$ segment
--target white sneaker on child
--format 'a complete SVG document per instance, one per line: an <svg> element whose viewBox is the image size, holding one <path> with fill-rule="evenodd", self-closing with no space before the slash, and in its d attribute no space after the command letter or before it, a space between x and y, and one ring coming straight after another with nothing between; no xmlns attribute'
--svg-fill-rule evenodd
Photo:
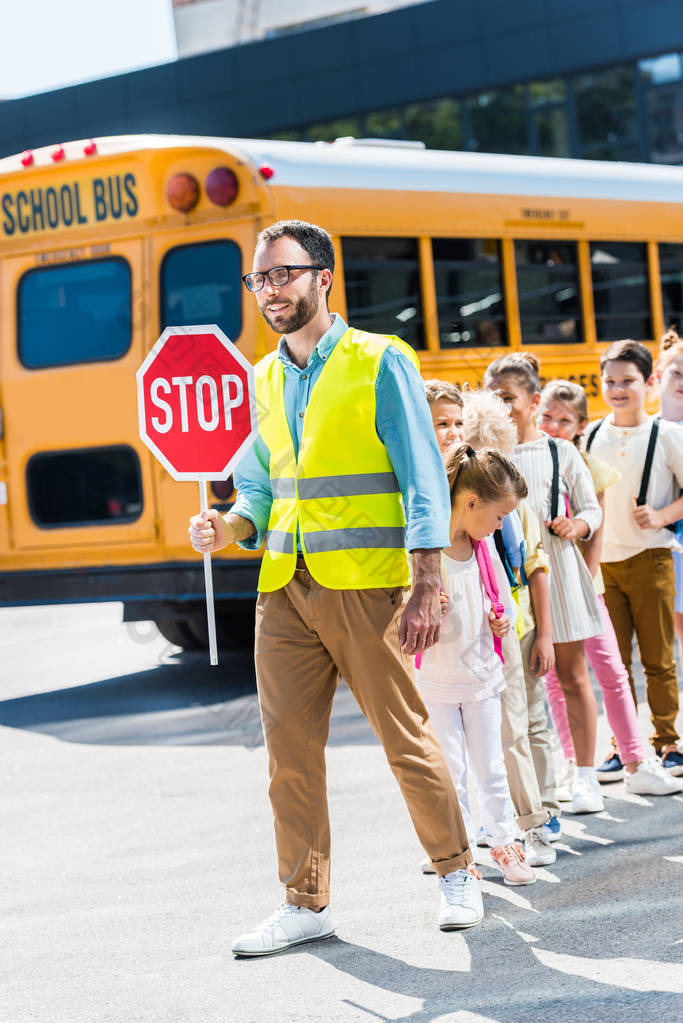
<svg viewBox="0 0 683 1023"><path fill-rule="evenodd" d="M571 758L564 761L564 765L558 780L555 794L558 802L572 802L574 785L576 773L576 764L574 759Z"/></svg>
<svg viewBox="0 0 683 1023"><path fill-rule="evenodd" d="M528 830L525 836L525 849L527 862L531 867L546 866L556 861L556 850L552 847L550 838L542 826Z"/></svg>
<svg viewBox="0 0 683 1023"><path fill-rule="evenodd" d="M625 772L624 785L627 792L642 795L666 795L678 793L683 791L683 778L672 777L656 758L652 757L640 763L637 769L634 773Z"/></svg>
<svg viewBox="0 0 683 1023"><path fill-rule="evenodd" d="M576 778L572 801L572 813L577 814L600 812L604 810L604 802L597 777L594 772L592 774L580 775Z"/></svg>

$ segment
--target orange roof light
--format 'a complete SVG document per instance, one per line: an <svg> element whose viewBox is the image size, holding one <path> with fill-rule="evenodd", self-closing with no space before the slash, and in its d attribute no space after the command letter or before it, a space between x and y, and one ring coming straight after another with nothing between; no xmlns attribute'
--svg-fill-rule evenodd
<svg viewBox="0 0 683 1023"><path fill-rule="evenodd" d="M193 209L199 201L200 189L197 179L189 173L177 173L169 180L166 190L166 196L169 203L176 210L187 213Z"/></svg>
<svg viewBox="0 0 683 1023"><path fill-rule="evenodd" d="M212 170L206 178L205 187L207 195L212 202L220 206L229 206L235 201L239 188L238 180L235 174L229 169L225 167L217 167Z"/></svg>

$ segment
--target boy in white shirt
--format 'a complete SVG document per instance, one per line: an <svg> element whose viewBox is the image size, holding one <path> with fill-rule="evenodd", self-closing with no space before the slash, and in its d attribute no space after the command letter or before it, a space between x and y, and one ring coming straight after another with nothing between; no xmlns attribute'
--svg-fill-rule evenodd
<svg viewBox="0 0 683 1023"><path fill-rule="evenodd" d="M683 427L659 420L646 493L639 500L653 420L645 411L645 401L653 379L652 357L645 345L628 339L613 343L601 358L602 394L613 413L587 431L587 445L593 454L619 471L622 477L605 491L605 522L602 561L606 602L635 699L635 689L631 669L633 633L635 629L647 683L647 698L655 731L651 741L664 766L676 774L683 773L683 754L678 748L678 735L675 725L679 704L674 648L674 604L675 586L672 552L678 547L674 532L666 528L683 516L683 497L679 496L683 483Z"/></svg>

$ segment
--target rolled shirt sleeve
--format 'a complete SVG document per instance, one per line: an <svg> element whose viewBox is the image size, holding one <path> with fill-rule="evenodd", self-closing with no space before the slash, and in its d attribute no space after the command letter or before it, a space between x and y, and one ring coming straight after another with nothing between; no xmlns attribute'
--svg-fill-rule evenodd
<svg viewBox="0 0 683 1023"><path fill-rule="evenodd" d="M269 465L271 454L259 434L253 445L245 455L234 475L235 484L238 491L237 499L231 510L254 524L257 532L247 539L238 542L240 547L246 550L258 550L264 542L271 510L272 496Z"/></svg>
<svg viewBox="0 0 683 1023"><path fill-rule="evenodd" d="M403 499L407 523L406 544L408 550L444 548L449 546L450 504L449 488L441 454L437 443L423 382L416 368L395 347L388 347L383 356L375 385L376 405L376 427L379 438L385 446L394 470Z"/></svg>

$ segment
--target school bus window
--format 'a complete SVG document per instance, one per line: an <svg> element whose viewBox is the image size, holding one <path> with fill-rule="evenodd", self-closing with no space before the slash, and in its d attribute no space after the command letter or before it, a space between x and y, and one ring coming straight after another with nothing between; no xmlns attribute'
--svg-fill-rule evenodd
<svg viewBox="0 0 683 1023"><path fill-rule="evenodd" d="M664 320L665 326L674 325L680 333L683 329L683 243L659 243L660 273Z"/></svg>
<svg viewBox="0 0 683 1023"><path fill-rule="evenodd" d="M577 247L575 243L544 241L514 241L522 339L524 344L550 344L575 343L583 340L583 333L577 263Z"/></svg>
<svg viewBox="0 0 683 1023"><path fill-rule="evenodd" d="M423 317L421 299L417 240L413 238L380 238L348 237L342 239L342 249L348 318L350 325L373 332L397 335L416 349L425 348Z"/></svg>
<svg viewBox="0 0 683 1023"><path fill-rule="evenodd" d="M20 280L18 288L18 351L21 362L29 369L63 366L76 363L117 359L125 354L131 344L131 272L128 263L121 257L30 269Z"/></svg>
<svg viewBox="0 0 683 1023"><path fill-rule="evenodd" d="M653 330L650 310L649 277L647 263L647 252L645 243L616 242L591 242L590 255L595 311L597 341L609 341L625 337L637 340L651 339Z"/></svg>
<svg viewBox="0 0 683 1023"><path fill-rule="evenodd" d="M442 348L455 348L501 346L509 344L504 315L503 290L501 271L500 244L494 240L450 239L434 239L432 245L438 313L440 342Z"/></svg>
<svg viewBox="0 0 683 1023"><path fill-rule="evenodd" d="M28 463L26 473L27 495L32 518L40 528L50 528L83 525L108 525L131 522L138 518L142 511L142 489L139 462L136 453L129 446L114 446L55 452L42 452L33 456Z"/></svg>
<svg viewBox="0 0 683 1023"><path fill-rule="evenodd" d="M236 341L241 331L241 253L238 245L232 241L222 240L176 247L166 252L161 269L161 327L200 324L217 324L231 341Z"/></svg>

